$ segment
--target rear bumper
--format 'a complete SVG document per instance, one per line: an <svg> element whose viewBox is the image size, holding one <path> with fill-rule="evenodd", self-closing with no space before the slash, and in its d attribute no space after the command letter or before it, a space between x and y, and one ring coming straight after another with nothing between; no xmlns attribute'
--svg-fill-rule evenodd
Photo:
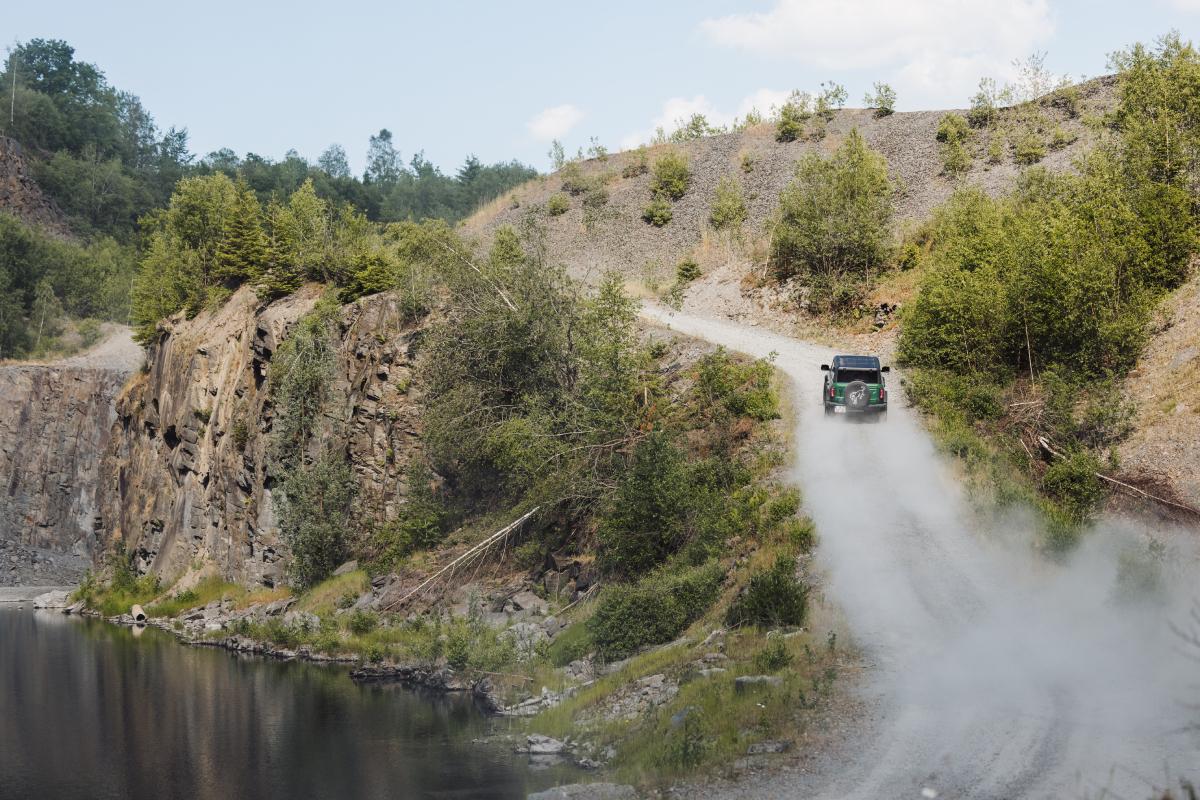
<svg viewBox="0 0 1200 800"><path fill-rule="evenodd" d="M857 414L866 414L886 412L888 407L887 403L877 404L873 404L863 407L856 408L847 406L843 403L825 401L824 403L826 410L841 409L844 411L838 413Z"/></svg>

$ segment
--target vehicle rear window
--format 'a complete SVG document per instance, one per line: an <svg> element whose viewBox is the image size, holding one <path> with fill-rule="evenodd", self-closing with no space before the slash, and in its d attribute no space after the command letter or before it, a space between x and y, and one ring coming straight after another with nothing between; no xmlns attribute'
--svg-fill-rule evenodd
<svg viewBox="0 0 1200 800"><path fill-rule="evenodd" d="M879 374L878 370L872 369L854 369L842 368L837 370L837 377L836 379L838 383L847 383L855 381L860 381L870 384L875 384L879 383Z"/></svg>

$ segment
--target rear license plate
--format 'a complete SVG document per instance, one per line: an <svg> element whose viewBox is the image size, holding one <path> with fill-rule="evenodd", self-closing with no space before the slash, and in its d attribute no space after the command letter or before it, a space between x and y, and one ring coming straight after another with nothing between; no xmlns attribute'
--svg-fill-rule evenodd
<svg viewBox="0 0 1200 800"><path fill-rule="evenodd" d="M843 406L834 406L834 413L845 413L847 409Z"/></svg>

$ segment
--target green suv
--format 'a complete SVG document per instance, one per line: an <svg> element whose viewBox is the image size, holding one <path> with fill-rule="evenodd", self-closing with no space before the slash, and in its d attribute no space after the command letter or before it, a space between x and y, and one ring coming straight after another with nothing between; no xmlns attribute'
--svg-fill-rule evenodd
<svg viewBox="0 0 1200 800"><path fill-rule="evenodd" d="M826 372L822 392L823 401L826 415L843 414L871 414L875 420L885 418L888 398L885 375L891 368L881 365L878 357L855 355L836 355L831 364L822 364L821 369Z"/></svg>

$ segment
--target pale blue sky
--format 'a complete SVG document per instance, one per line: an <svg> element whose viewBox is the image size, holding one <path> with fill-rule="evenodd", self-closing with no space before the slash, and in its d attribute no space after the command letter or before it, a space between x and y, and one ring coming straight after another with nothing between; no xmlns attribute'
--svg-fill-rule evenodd
<svg viewBox="0 0 1200 800"><path fill-rule="evenodd" d="M58 0L41 4L23 3L4 12L0 34L7 43L37 37L67 39L82 59L98 63L115 85L138 94L161 126L187 127L193 151L202 155L221 146L278 159L290 147L312 160L333 141L345 146L355 170L360 172L369 134L388 126L406 161L417 149L449 171L471 152L488 162L515 157L544 169L549 138L557 134L571 151L595 136L612 150L648 137L656 125L700 109L721 122L752 105L764 106L793 88L812 89L830 78L845 85L855 106L874 80L886 80L898 89L900 110L962 106L982 74L1004 78L1010 61L1044 49L1050 68L1076 76L1101 74L1109 52L1176 28L1189 38L1200 38L1200 0L1146 0L1136 3L1036 0L764 0L753 2L610 0L604 3L520 2L250 2L165 3Z"/></svg>

